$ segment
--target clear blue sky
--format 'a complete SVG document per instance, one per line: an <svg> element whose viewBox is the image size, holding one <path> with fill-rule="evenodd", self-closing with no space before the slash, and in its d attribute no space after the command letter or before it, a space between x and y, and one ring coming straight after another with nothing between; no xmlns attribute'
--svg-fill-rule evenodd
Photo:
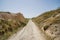
<svg viewBox="0 0 60 40"><path fill-rule="evenodd" d="M0 0L0 11L7 11L15 13L19 12L24 13L22 14L26 17L30 17L29 18L37 16L42 13L46 11L55 9L59 7L60 7L60 0Z"/></svg>

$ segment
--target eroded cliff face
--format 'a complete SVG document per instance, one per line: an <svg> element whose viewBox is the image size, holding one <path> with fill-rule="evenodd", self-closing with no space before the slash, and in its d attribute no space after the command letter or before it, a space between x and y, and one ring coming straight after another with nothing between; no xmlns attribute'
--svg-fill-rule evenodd
<svg viewBox="0 0 60 40"><path fill-rule="evenodd" d="M16 18L22 22L26 21L25 20L24 16L22 15L24 14L18 13L16 15L15 13L15 18Z"/></svg>
<svg viewBox="0 0 60 40"><path fill-rule="evenodd" d="M57 14L56 16L45 20L44 24L43 22L42 30L49 36L54 40L60 40L60 14ZM52 21L52 19L53 19L53 20Z"/></svg>
<svg viewBox="0 0 60 40"><path fill-rule="evenodd" d="M43 14L37 17L33 18L33 20L44 33L50 37L51 37L52 40L60 40L60 9L55 9L57 10L51 10L53 11L46 12Z"/></svg>
<svg viewBox="0 0 60 40"><path fill-rule="evenodd" d="M0 19L6 19L4 20L12 19L16 19L21 21L22 22L26 21L25 20L24 16L22 16L24 15L20 13L16 13L4 12L0 12Z"/></svg>
<svg viewBox="0 0 60 40"><path fill-rule="evenodd" d="M19 13L15 13L5 12L0 12L0 40L4 40L10 36L12 33L13 35L13 31L14 32L19 28L23 28L26 24L25 20L26 20L23 15L24 14Z"/></svg>

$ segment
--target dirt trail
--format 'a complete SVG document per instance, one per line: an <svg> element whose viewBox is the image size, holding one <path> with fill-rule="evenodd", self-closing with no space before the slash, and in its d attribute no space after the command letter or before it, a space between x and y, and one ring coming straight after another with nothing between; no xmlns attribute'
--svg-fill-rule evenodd
<svg viewBox="0 0 60 40"><path fill-rule="evenodd" d="M8 40L47 40L46 35L44 33L43 34L41 30L39 30L39 28L31 21L33 20L29 20L28 24L20 31L19 31L15 34L11 36Z"/></svg>

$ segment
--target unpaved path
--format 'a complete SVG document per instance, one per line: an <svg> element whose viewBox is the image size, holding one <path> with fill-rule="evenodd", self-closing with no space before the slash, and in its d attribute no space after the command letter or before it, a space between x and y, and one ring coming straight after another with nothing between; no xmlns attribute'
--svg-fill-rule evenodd
<svg viewBox="0 0 60 40"><path fill-rule="evenodd" d="M15 34L11 36L8 40L47 40L46 35L44 33L43 34L41 30L39 30L39 28L31 21L33 20L29 20L28 24L20 31L19 31Z"/></svg>

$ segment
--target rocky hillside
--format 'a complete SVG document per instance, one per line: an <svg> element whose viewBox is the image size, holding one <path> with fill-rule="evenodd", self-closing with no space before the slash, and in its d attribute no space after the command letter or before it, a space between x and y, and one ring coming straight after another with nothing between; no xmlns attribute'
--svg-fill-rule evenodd
<svg viewBox="0 0 60 40"><path fill-rule="evenodd" d="M24 17L21 13L16 13L4 12L0 12L0 40L4 40L14 33L19 29L17 28L23 28L26 24L27 23L25 18Z"/></svg>
<svg viewBox="0 0 60 40"><path fill-rule="evenodd" d="M45 32L47 36L48 34L49 38L50 36L52 40L60 40L60 8L57 8L59 9L49 11L44 13L43 14L38 16L39 17L32 18L33 20L43 32Z"/></svg>

